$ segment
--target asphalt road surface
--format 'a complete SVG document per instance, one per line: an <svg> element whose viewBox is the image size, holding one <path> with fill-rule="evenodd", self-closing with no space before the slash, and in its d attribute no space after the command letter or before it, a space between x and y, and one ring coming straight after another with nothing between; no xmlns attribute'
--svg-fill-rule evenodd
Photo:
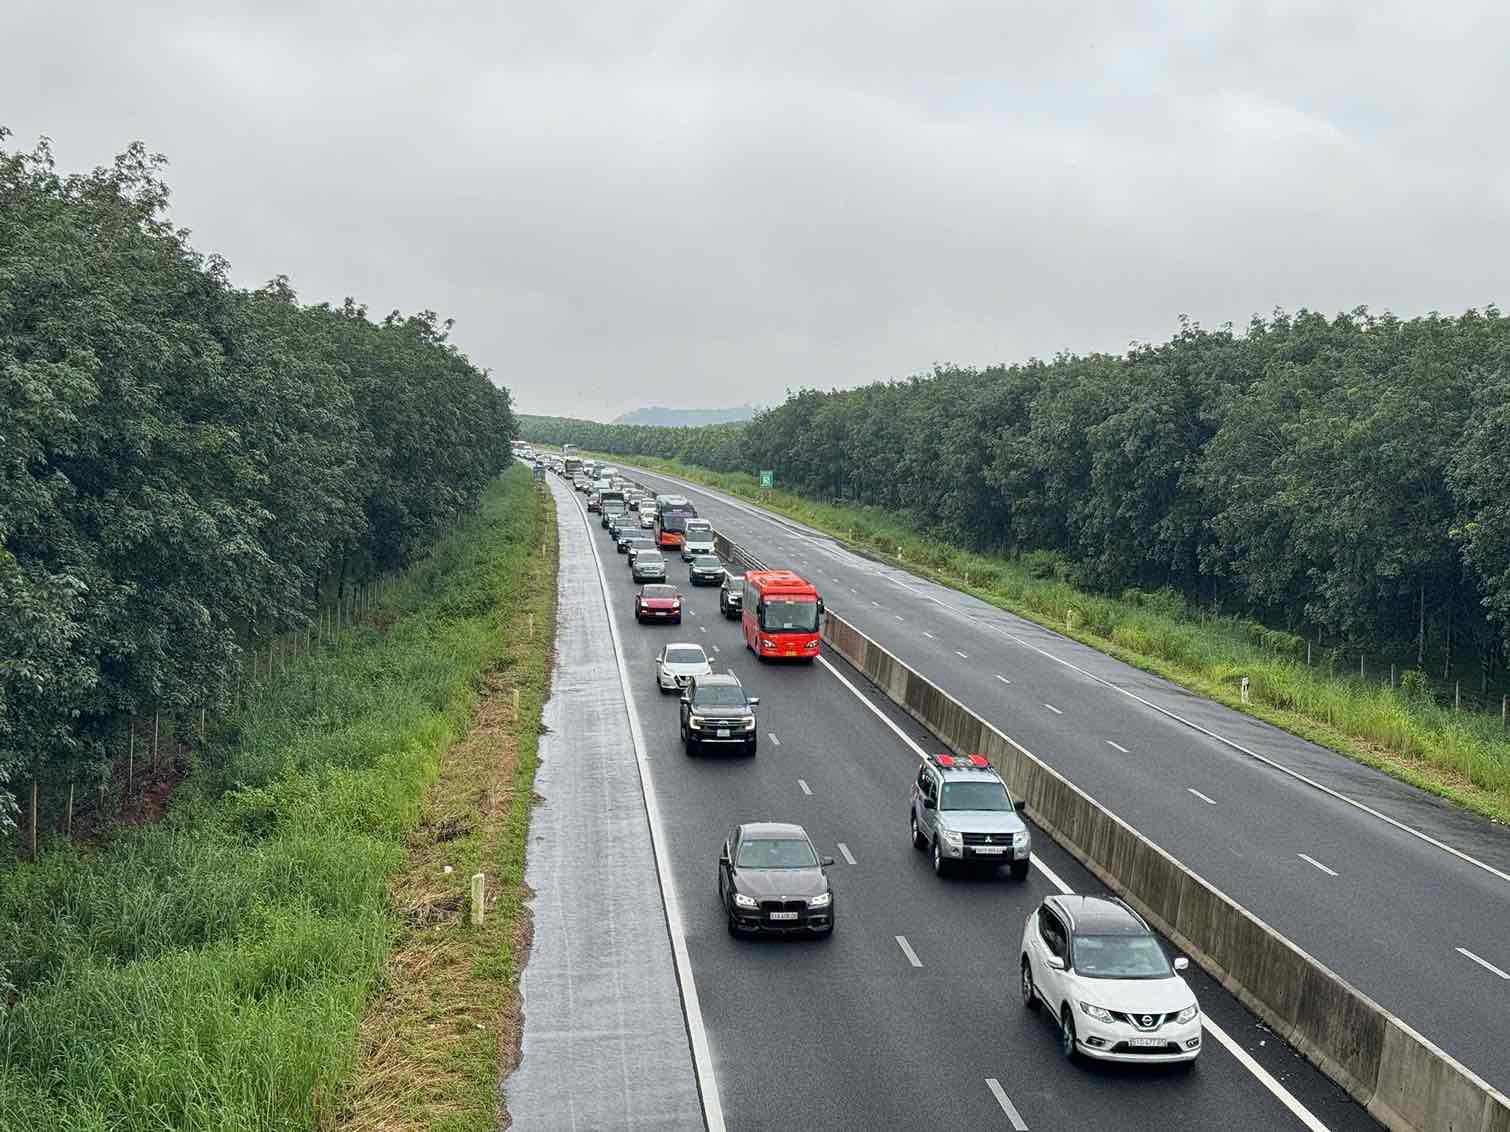
<svg viewBox="0 0 1510 1132"><path fill-rule="evenodd" d="M679 627L634 624L630 572L594 516L590 518L624 652L669 863L696 990L724 1119L730 1129L817 1128L1192 1129L1375 1128L1374 1122L1335 1085L1282 1044L1226 993L1196 970L1191 981L1209 1021L1203 1057L1191 1073L1173 1067L1070 1065L1058 1052L1056 1029L1043 1012L1027 1014L1017 993L1018 944L1024 919L1058 881L1079 892L1105 889L1038 830L1033 835L1040 863L1021 884L1001 876L937 879L907 835L907 792L922 749L942 748L835 655L810 666L761 665L744 648L737 623L719 617L717 589L689 587L679 559L669 559L687 614ZM828 941L736 939L727 934L715 887L717 850L733 824L762 819L799 821L825 853L835 856L836 932ZM760 754L709 754L689 759L680 744L678 702L655 687L652 657L669 640L703 644L718 671L733 671L760 701ZM1213 1037L1213 1028L1229 1036L1240 1057Z"/></svg>
<svg viewBox="0 0 1510 1132"><path fill-rule="evenodd" d="M830 608L1052 766L1184 863L1500 1089L1510 1088L1510 844L1504 828L1322 748L1189 692L974 598L855 554L804 527L682 481L635 470L635 477L655 490L685 493L717 529L773 566L793 568L820 587Z"/></svg>

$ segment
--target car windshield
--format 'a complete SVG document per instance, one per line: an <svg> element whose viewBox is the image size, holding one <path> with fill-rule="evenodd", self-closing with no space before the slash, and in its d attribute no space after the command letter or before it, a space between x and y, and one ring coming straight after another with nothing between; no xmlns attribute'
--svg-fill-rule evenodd
<svg viewBox="0 0 1510 1132"><path fill-rule="evenodd" d="M739 868L762 869L790 869L813 868L817 866L816 856L811 846L806 840L797 838L758 838L745 840L738 850L737 864Z"/></svg>
<svg viewBox="0 0 1510 1132"><path fill-rule="evenodd" d="M645 598L671 598L677 596L677 592L674 586L666 585L647 585L642 588L641 596Z"/></svg>
<svg viewBox="0 0 1510 1132"><path fill-rule="evenodd" d="M1174 973L1162 948L1153 935L1076 935L1073 940L1073 969L1084 978L1157 979L1170 977Z"/></svg>
<svg viewBox="0 0 1510 1132"><path fill-rule="evenodd" d="M987 781L946 781L941 788L939 808L943 810L1008 811L1013 808L1009 797L1002 783Z"/></svg>
<svg viewBox="0 0 1510 1132"><path fill-rule="evenodd" d="M696 556L693 561L694 567L702 567L721 568L721 564L718 558L714 556Z"/></svg>
<svg viewBox="0 0 1510 1132"><path fill-rule="evenodd" d="M690 533L711 533L711 523L706 520L696 519L688 519L686 522L686 530Z"/></svg>
<svg viewBox="0 0 1510 1132"><path fill-rule="evenodd" d="M636 567L647 566L664 565L664 560L663 556L656 552L642 552L636 556Z"/></svg>
<svg viewBox="0 0 1510 1132"><path fill-rule="evenodd" d="M811 600L801 601L779 599L773 600L768 599L765 603L761 624L762 630L773 631L813 632L817 630L818 618L816 602Z"/></svg>
<svg viewBox="0 0 1510 1132"><path fill-rule="evenodd" d="M706 663L706 655L700 646L678 646L667 648L665 659L666 663L675 664L701 664Z"/></svg>
<svg viewBox="0 0 1510 1132"><path fill-rule="evenodd" d="M720 707L733 706L745 706L746 702L742 687L728 684L700 685L696 691L695 703L696 707L716 706Z"/></svg>

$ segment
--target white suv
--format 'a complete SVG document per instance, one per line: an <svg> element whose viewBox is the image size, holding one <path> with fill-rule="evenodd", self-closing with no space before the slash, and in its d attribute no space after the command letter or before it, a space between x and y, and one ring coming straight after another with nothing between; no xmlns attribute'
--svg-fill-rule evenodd
<svg viewBox="0 0 1510 1132"><path fill-rule="evenodd" d="M715 546L714 533L710 522L706 519L690 518L686 520L682 558L690 562L695 556L715 554Z"/></svg>
<svg viewBox="0 0 1510 1132"><path fill-rule="evenodd" d="M1186 958L1168 959L1160 942L1145 922L1122 901L1102 896L1050 895L1026 921L1021 942L1020 983L1024 1005L1031 1011L1044 1004L1056 1015L1063 1054L1071 1060L1081 1055L1118 1062L1193 1063L1201 1051L1200 1010L1191 989L1178 973L1189 966Z"/></svg>

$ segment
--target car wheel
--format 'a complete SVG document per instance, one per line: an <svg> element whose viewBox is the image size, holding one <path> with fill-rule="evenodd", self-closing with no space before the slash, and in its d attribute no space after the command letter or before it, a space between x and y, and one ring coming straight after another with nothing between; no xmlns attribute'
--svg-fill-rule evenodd
<svg viewBox="0 0 1510 1132"><path fill-rule="evenodd" d="M758 737L750 739L746 745L746 754L752 758L757 754L758 744Z"/></svg>
<svg viewBox="0 0 1510 1132"><path fill-rule="evenodd" d="M738 936L739 931L736 919L732 911L726 909L726 921L728 934L732 936Z"/></svg>
<svg viewBox="0 0 1510 1132"><path fill-rule="evenodd" d="M940 838L936 836L933 841L932 863L935 874L941 877L945 875L947 866L941 850Z"/></svg>
<svg viewBox="0 0 1510 1132"><path fill-rule="evenodd" d="M672 624L680 625L682 621L680 614L672 620Z"/></svg>
<svg viewBox="0 0 1510 1132"><path fill-rule="evenodd" d="M1010 867L1010 874L1013 880L1020 881L1026 880L1029 870L1029 861L1024 860L1020 862L1013 862Z"/></svg>
<svg viewBox="0 0 1510 1132"><path fill-rule="evenodd" d="M1021 962L1021 992L1023 1004L1028 1011L1038 1011L1039 1004L1031 973L1031 968L1027 957L1023 956Z"/></svg>
<svg viewBox="0 0 1510 1132"><path fill-rule="evenodd" d="M700 740L688 735L685 739L685 748L688 756L697 756L700 752Z"/></svg>
<svg viewBox="0 0 1510 1132"><path fill-rule="evenodd" d="M1067 1060L1074 1061L1078 1056L1078 1049L1076 1031L1072 1013L1067 1003L1061 1010L1060 1024L1061 1030L1061 1051Z"/></svg>
<svg viewBox="0 0 1510 1132"><path fill-rule="evenodd" d="M910 826L912 843L915 848L921 850L926 846L926 841L918 824L915 813L910 816Z"/></svg>

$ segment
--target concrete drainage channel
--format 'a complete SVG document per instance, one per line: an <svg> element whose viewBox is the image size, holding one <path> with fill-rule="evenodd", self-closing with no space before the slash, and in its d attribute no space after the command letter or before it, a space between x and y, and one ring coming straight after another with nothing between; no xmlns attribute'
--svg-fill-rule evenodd
<svg viewBox="0 0 1510 1132"><path fill-rule="evenodd" d="M823 639L905 711L959 753L981 753L991 760L1026 804L1035 823L1183 949L1275 1031L1350 1093L1376 1119L1395 1132L1510 1132L1509 1099L1153 843L995 727L979 717L831 611L824 619ZM763 563L719 534L714 542L719 557L740 568L764 569Z"/></svg>

